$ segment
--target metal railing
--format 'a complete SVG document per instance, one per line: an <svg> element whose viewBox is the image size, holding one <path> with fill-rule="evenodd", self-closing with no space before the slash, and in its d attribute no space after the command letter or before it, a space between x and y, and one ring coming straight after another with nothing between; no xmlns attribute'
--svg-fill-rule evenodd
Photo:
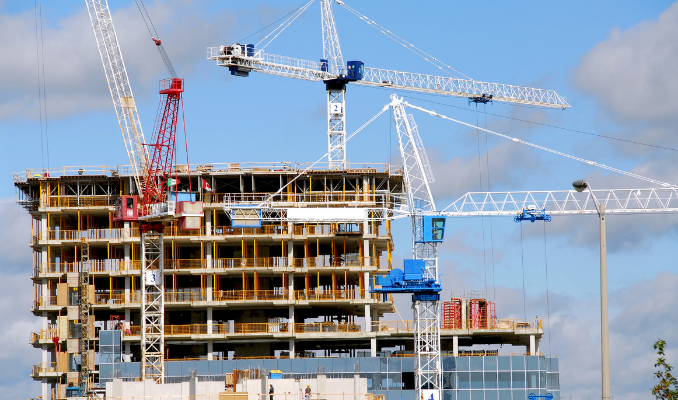
<svg viewBox="0 0 678 400"><path fill-rule="evenodd" d="M467 319L466 321L456 320L458 321L444 320L441 321L441 331L452 330L510 330L533 329L542 329L542 324L540 319L535 319L531 321L522 321L514 319ZM385 321L373 322L372 326L374 331L381 332L407 332L409 333L414 331L414 321L410 320L404 320L402 321Z"/></svg>
<svg viewBox="0 0 678 400"><path fill-rule="evenodd" d="M289 300L289 292L286 290L221 290L213 292L213 301L262 301L285 300Z"/></svg>

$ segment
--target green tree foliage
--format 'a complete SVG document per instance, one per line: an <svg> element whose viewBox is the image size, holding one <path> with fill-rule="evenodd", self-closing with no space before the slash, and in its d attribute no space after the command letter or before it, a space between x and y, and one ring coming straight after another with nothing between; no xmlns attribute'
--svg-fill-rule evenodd
<svg viewBox="0 0 678 400"><path fill-rule="evenodd" d="M678 380L671 374L672 366L668 364L665 358L665 352L666 342L660 339L654 343L653 347L657 352L658 358L655 367L659 369L654 374L657 379L659 379L659 383L652 389L652 393L657 400L678 400Z"/></svg>

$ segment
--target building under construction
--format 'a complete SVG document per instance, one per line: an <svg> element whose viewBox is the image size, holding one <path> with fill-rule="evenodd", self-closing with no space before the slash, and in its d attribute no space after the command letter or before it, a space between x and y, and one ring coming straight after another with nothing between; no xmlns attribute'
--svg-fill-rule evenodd
<svg viewBox="0 0 678 400"><path fill-rule="evenodd" d="M298 176L308 166L291 163L200 165L193 169L177 166L175 196L191 196L205 205L199 229L183 229L177 221L164 221L164 381L181 382L192 375L205 380L223 380L226 374L242 369L279 370L283 374L355 374L366 379L368 392L395 400L414 396L413 329L411 321L397 321L392 296L369 292L373 276L387 274L392 268L393 241L389 222L366 218L363 222L313 224L262 220L259 227L238 227L224 210L226 204L256 204L266 197L289 208L356 208L393 207L404 192L402 170L390 165L350 165L344 170L313 168ZM115 379L132 381L140 379L141 335L141 248L138 222L116 219L116 205L134 190L132 174L126 167L75 168L24 172L13 176L20 204L30 213L32 222L33 313L42 320L42 329L30 335L31 344L42 351L42 358L34 363L32 378L42 383L42 399L58 399L77 394L68 389L82 385L80 372L87 367L91 386L103 388ZM441 337L444 400L463 399L525 399L529 393L559 395L557 359L545 358L538 350L543 332L540 321L497 320L492 303L478 296L460 296L442 304ZM476 350L479 344L523 346L518 354L500 354L495 350ZM83 263L88 263L87 275L81 274Z"/></svg>

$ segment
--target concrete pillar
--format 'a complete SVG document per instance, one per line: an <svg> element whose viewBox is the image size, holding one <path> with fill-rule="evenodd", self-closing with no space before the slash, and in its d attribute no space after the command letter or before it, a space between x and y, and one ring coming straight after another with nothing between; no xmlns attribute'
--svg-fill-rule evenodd
<svg viewBox="0 0 678 400"><path fill-rule="evenodd" d="M124 343L124 358L125 362L131 362L131 343L128 341Z"/></svg>
<svg viewBox="0 0 678 400"><path fill-rule="evenodd" d="M207 334L212 334L213 332L213 307L207 307L206 312L206 317L207 331L206 329Z"/></svg>
<svg viewBox="0 0 678 400"><path fill-rule="evenodd" d="M131 257L131 244L129 243L125 243L124 246L124 269L128 271L131 269L130 261ZM130 225L128 221L124 222L123 234L123 238L129 238L131 235L130 229Z"/></svg>
<svg viewBox="0 0 678 400"><path fill-rule="evenodd" d="M293 267L294 265L294 254L293 249L294 249L292 240L288 240L287 243L287 251L288 267ZM288 226L289 231L292 232L293 226L290 222Z"/></svg>
<svg viewBox="0 0 678 400"><path fill-rule="evenodd" d="M361 294L361 298L365 299L369 299L370 297L369 291L370 283L370 276L369 272L365 271L367 272L363 272L363 276L364 288L363 287L364 292L362 293Z"/></svg>
<svg viewBox="0 0 678 400"><path fill-rule="evenodd" d="M48 238L48 232L47 217L47 213L41 213L41 214L40 237L39 235L40 240L47 240ZM45 261L47 260L43 260L43 262Z"/></svg>
<svg viewBox="0 0 678 400"><path fill-rule="evenodd" d="M376 337L374 337L370 339L370 351L371 357L376 357L377 349Z"/></svg>
<svg viewBox="0 0 678 400"><path fill-rule="evenodd" d="M536 351L535 340L535 335L530 335L529 350L529 354L531 355L535 355Z"/></svg>
<svg viewBox="0 0 678 400"><path fill-rule="evenodd" d="M47 380L47 378L43 378L42 381L42 386L41 390L42 394L42 399L50 399L50 386Z"/></svg>
<svg viewBox="0 0 678 400"><path fill-rule="evenodd" d="M213 301L213 286L214 282L213 281L213 275L207 275L206 278L206 301Z"/></svg>
<svg viewBox="0 0 678 400"><path fill-rule="evenodd" d="M458 336L454 335L453 338L453 356L457 357L459 355Z"/></svg>
<svg viewBox="0 0 678 400"><path fill-rule="evenodd" d="M289 351L290 357L291 359L295 358L295 342L294 338L290 338L289 341Z"/></svg>
<svg viewBox="0 0 678 400"><path fill-rule="evenodd" d="M206 268L209 269L213 268L213 243L211 242L206 242L206 247L205 251L206 257Z"/></svg>
<svg viewBox="0 0 678 400"><path fill-rule="evenodd" d="M42 297L43 305L47 305L48 303L50 293L48 293L48 280L44 278L45 279L42 279L41 285ZM44 311L43 316L47 315Z"/></svg>
<svg viewBox="0 0 678 400"><path fill-rule="evenodd" d="M131 281L131 277L128 276L124 278L124 302L129 305L131 298L130 300ZM127 318L126 317L126 322L129 322ZM126 315L128 310L129 309L126 309Z"/></svg>
<svg viewBox="0 0 678 400"><path fill-rule="evenodd" d="M212 215L211 210L204 210L205 220L205 235L208 236L212 236Z"/></svg>
<svg viewBox="0 0 678 400"><path fill-rule="evenodd" d="M288 332L294 334L295 313L295 309L294 305L289 305L288 325Z"/></svg>
<svg viewBox="0 0 678 400"><path fill-rule="evenodd" d="M213 346L213 340L208 340L207 343L207 359L209 360L213 360L213 351L214 353Z"/></svg>
<svg viewBox="0 0 678 400"><path fill-rule="evenodd" d="M373 328L371 310L370 304L365 304L364 315L365 313L365 318L366 332L371 332L373 331L372 326Z"/></svg>
<svg viewBox="0 0 678 400"><path fill-rule="evenodd" d="M361 394L360 379L360 375L356 373L354 376L354 387L353 391L354 395L354 400L359 400L361 399L360 392Z"/></svg>

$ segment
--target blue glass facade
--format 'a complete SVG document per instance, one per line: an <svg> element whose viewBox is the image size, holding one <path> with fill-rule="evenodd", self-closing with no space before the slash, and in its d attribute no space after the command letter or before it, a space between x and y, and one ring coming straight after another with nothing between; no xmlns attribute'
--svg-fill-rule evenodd
<svg viewBox="0 0 678 400"><path fill-rule="evenodd" d="M497 356L466 356L442 358L443 376L443 400L526 400L529 394L544 395L550 392L555 400L560 400L558 359L539 356L509 355ZM285 374L305 374L323 372L331 379L332 375L351 376L357 371L361 377L367 379L368 390L372 393L385 395L386 400L414 400L414 359L410 357L359 357L353 358L258 359L209 361L205 360L189 361L170 361L166 363L167 381L174 381L190 375L191 371L195 370L199 376L220 375L231 372L235 369L253 369L280 370ZM120 376L130 378L137 377L139 373L139 363L123 363L115 366L121 369Z"/></svg>

